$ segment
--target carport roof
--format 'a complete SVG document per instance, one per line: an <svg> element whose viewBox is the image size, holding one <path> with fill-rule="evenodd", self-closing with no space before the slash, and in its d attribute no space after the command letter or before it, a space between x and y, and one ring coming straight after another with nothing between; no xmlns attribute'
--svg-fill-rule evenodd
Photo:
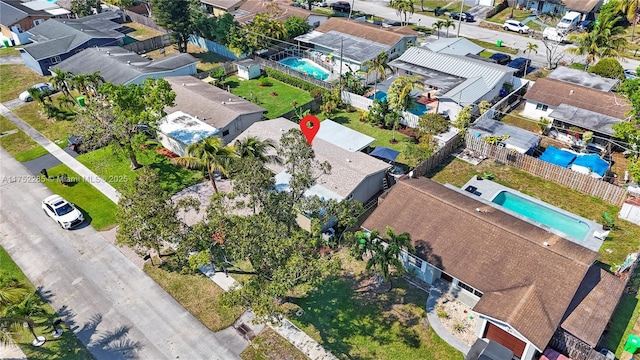
<svg viewBox="0 0 640 360"><path fill-rule="evenodd" d="M311 44L324 47L332 50L336 55L340 53L342 47L342 57L361 63L374 58L381 53L389 50L390 46L370 40L351 35L333 30L307 40Z"/></svg>
<svg viewBox="0 0 640 360"><path fill-rule="evenodd" d="M569 124L575 125L588 130L603 134L612 135L614 134L613 125L623 122L623 120L588 110L565 104L561 104L549 114L549 117Z"/></svg>
<svg viewBox="0 0 640 360"><path fill-rule="evenodd" d="M540 141L540 137L537 135L521 128L506 124L502 122L484 117L474 122L470 129L470 133L473 134L478 133L493 136L500 136L507 135L510 137L502 141L503 142L517 148L522 149L526 152L531 149L536 147Z"/></svg>
<svg viewBox="0 0 640 360"><path fill-rule="evenodd" d="M321 122L321 125L316 137L324 140L334 145L351 152L356 152L365 148L375 141L374 138L349 128L331 120L328 119Z"/></svg>

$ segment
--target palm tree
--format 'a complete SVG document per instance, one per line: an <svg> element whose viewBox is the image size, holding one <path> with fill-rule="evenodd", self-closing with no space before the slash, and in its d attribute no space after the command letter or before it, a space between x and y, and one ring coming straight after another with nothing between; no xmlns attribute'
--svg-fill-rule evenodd
<svg viewBox="0 0 640 360"><path fill-rule="evenodd" d="M598 18L598 22L591 32L585 32L571 37L574 46L568 49L569 52L578 55L586 55L587 66L599 58L610 57L619 58L621 50L625 49L628 43L624 36L626 30L621 26L614 25L620 20L620 17L611 12L601 12Z"/></svg>
<svg viewBox="0 0 640 360"><path fill-rule="evenodd" d="M384 80L386 77L386 70L391 68L388 64L388 52L380 52L374 59L364 62L363 66L367 68L367 76L375 72L377 76L374 83L374 94L377 90L377 84L380 80Z"/></svg>
<svg viewBox="0 0 640 360"><path fill-rule="evenodd" d="M444 22L443 20L439 20L435 22L434 22L432 26L437 33L437 38L439 39L440 34L440 30L443 26L444 28Z"/></svg>
<svg viewBox="0 0 640 360"><path fill-rule="evenodd" d="M234 155L234 151L232 147L224 146L221 138L213 136L192 144L187 147L185 156L181 157L175 159L176 163L191 169L206 169L215 192L217 193L218 189L215 181L214 174L217 170L224 175L228 174L226 169Z"/></svg>
<svg viewBox="0 0 640 360"><path fill-rule="evenodd" d="M400 76L394 80L388 90L387 100L389 103L389 107L401 113L409 109L414 106L414 101L411 94L414 89L423 89L424 87L422 82L419 77L414 75L415 76ZM398 124L394 122L393 131L393 141L395 141L395 130Z"/></svg>
<svg viewBox="0 0 640 360"><path fill-rule="evenodd" d="M91 94L97 95L98 93L99 86L105 83L105 80L98 70L94 72L86 75L88 93Z"/></svg>
<svg viewBox="0 0 640 360"><path fill-rule="evenodd" d="M401 25L404 26L408 24L408 14L414 14L414 5L412 0L391 0L389 6L393 9L395 9L401 21Z"/></svg>
<svg viewBox="0 0 640 360"><path fill-rule="evenodd" d="M530 55L526 58L530 60L530 56L531 52L538 53L537 48L538 50L538 44L532 42L528 42L526 45L526 47L523 51L526 55L527 51L529 54ZM524 76L526 76L527 72L528 62L525 62Z"/></svg>
<svg viewBox="0 0 640 360"><path fill-rule="evenodd" d="M68 83L72 77L71 73L67 71L63 71L59 68L53 69L53 76L51 79L51 83L54 89L60 90L63 94L67 96L71 96L70 91L69 85Z"/></svg>
<svg viewBox="0 0 640 360"><path fill-rule="evenodd" d="M18 328L22 325L25 324L34 338L33 345L36 346L41 346L44 342L44 337L38 337L34 329L34 318L44 316L47 314L43 307L43 301L37 293L33 292L25 296L20 302L14 303L5 307L0 320L0 328L3 329L2 333L6 333L9 328Z"/></svg>
<svg viewBox="0 0 640 360"><path fill-rule="evenodd" d="M72 77L71 76L70 82L71 88L78 90L78 91L84 95L87 95L87 87L89 82L88 78L86 74L79 74Z"/></svg>
<svg viewBox="0 0 640 360"><path fill-rule="evenodd" d="M235 141L233 149L236 157L240 159L251 158L255 158L264 164L269 163L282 164L282 159L275 154L268 154L269 150L277 150L276 143L270 139L261 140L256 137L248 137L243 139L239 139Z"/></svg>
<svg viewBox="0 0 640 360"><path fill-rule="evenodd" d="M413 252L410 235L408 233L396 234L392 228L387 226L385 230L385 236L381 239L377 230L371 232L370 237L373 249L372 254L366 265L367 270L373 268L376 272L378 280L388 281L391 285L390 272L390 267L393 266L400 273L405 271L401 256L402 251Z"/></svg>
<svg viewBox="0 0 640 360"><path fill-rule="evenodd" d="M615 10L623 13L626 15L627 19L631 24L631 34L630 41L634 40L635 31L635 27L636 21L640 13L639 0L617 0Z"/></svg>
<svg viewBox="0 0 640 360"><path fill-rule="evenodd" d="M442 26L446 28L446 35L448 39L448 34L449 28L453 28L454 29L456 28L455 23L452 19L445 19L447 20L443 20L443 22Z"/></svg>

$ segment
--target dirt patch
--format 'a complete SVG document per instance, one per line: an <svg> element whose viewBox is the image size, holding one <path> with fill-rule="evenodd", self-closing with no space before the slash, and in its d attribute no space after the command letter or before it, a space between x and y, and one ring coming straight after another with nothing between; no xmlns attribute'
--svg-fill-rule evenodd
<svg viewBox="0 0 640 360"><path fill-rule="evenodd" d="M447 331L461 341L468 345L472 345L477 338L475 334L475 330L477 325L477 321L476 317L467 306L448 295L443 295L438 300L435 307L436 313L440 321Z"/></svg>

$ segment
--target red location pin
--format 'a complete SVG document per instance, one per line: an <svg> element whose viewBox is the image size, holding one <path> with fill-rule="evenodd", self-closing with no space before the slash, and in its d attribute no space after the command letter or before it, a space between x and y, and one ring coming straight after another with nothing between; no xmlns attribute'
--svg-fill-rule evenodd
<svg viewBox="0 0 640 360"><path fill-rule="evenodd" d="M320 127L320 121L316 116L312 115L307 115L302 118L300 124L300 128L307 140L310 147L314 138L318 132Z"/></svg>

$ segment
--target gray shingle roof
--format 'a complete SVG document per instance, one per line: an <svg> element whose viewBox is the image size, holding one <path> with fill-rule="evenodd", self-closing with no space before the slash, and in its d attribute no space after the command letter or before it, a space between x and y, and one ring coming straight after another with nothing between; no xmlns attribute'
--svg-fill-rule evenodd
<svg viewBox="0 0 640 360"><path fill-rule="evenodd" d="M581 70L573 69L561 66L554 70L554 71L547 75L547 78L558 80L606 92L612 91L619 82L619 80L606 78Z"/></svg>
<svg viewBox="0 0 640 360"><path fill-rule="evenodd" d="M147 74L175 70L180 68L197 62L198 60L189 54L185 53L174 54L157 60L150 60L135 53L119 47L111 47L89 48L67 59L52 67L70 72L75 75L82 74L90 74L96 71L100 72L106 82L117 84L126 84L143 74Z"/></svg>
<svg viewBox="0 0 640 360"><path fill-rule="evenodd" d="M502 142L527 151L537 146L541 140L539 136L533 133L517 127L506 124L502 122L484 117L474 122L469 131L472 134L476 134L494 136L498 136L509 135L508 139L502 141Z"/></svg>
<svg viewBox="0 0 640 360"><path fill-rule="evenodd" d="M171 85L176 94L175 105L177 106L166 109L167 114L176 111L181 111L195 117L216 128L221 129L242 115L267 112L267 110L246 100L219 88L190 76L177 76L175 77L165 78Z"/></svg>
<svg viewBox="0 0 640 360"><path fill-rule="evenodd" d="M51 17L51 15L44 11L38 10L33 10L23 5L21 1L17 0L0 0L0 24L9 27L19 21L29 16Z"/></svg>
<svg viewBox="0 0 640 360"><path fill-rule="evenodd" d="M321 139L317 137L312 141L312 146L318 161L322 162L327 161L332 165L331 174L321 176L316 183L346 199L365 178L389 168L389 164L361 152L351 152ZM283 133L291 129L299 129L299 125L284 118L278 118L271 120L267 120L254 123L237 138L241 139L252 136L262 139L271 139L278 144ZM277 174L285 170L283 166L268 163L267 167Z"/></svg>
<svg viewBox="0 0 640 360"><path fill-rule="evenodd" d="M50 19L28 31L32 35L31 39L34 43L23 47L24 51L31 55L34 59L39 60L69 52L92 39L114 39L114 45L117 45L117 39L124 37L125 35L115 30L122 26L108 19L113 18L119 18L118 14L114 12L108 12L76 19Z"/></svg>

